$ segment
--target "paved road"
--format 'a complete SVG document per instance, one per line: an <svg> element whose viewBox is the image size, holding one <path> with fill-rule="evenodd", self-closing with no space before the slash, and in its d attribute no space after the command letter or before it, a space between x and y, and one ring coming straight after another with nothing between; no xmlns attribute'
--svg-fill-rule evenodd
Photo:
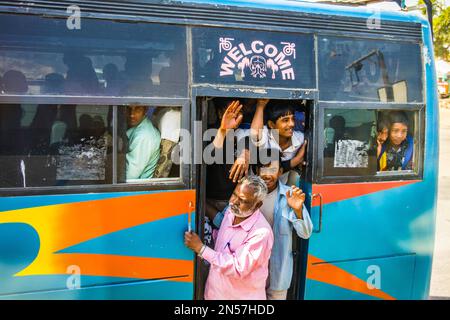
<svg viewBox="0 0 450 320"><path fill-rule="evenodd" d="M430 293L431 299L440 299L445 298L450 299L450 164L450 109L440 108L440 149L439 182L438 209L436 224L436 231L435 248Z"/></svg>

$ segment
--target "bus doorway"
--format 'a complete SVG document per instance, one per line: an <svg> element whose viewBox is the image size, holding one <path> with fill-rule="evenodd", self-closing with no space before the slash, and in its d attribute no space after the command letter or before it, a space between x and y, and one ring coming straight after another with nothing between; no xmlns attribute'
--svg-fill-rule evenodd
<svg viewBox="0 0 450 320"><path fill-rule="evenodd" d="M245 139L250 136L250 131L259 100L264 98L240 97L235 95L231 97L207 96L197 97L195 110L197 125L195 131L202 131L201 149L203 153L202 163L196 165L197 205L198 210L196 227L199 234L204 243L214 248L213 234L217 228L210 219L210 211L222 211L227 207L229 198L238 182L231 179L239 174L235 174L230 180L230 172L235 164L236 158L241 154L240 145L246 146L243 142L239 143L239 139ZM222 117L228 106L237 99L242 106L242 119L234 132L235 145L233 161L229 163L225 153L223 163L218 163L205 159L214 147L213 143L217 130L220 126ZM302 240L292 227L292 240L290 248L293 264L292 277L286 298L290 300L303 299L308 245L308 240ZM311 127L314 101L309 99L269 99L266 113L274 108L271 104L278 106L288 105L293 107L295 123L293 130L298 132L307 141L307 145L312 145ZM286 174L284 184L290 186L294 185L302 189L306 196L305 205L310 213L311 181L311 175L308 163L312 157L312 153L309 148L305 148L304 160ZM196 270L196 278L195 285L196 299L204 299L204 291L209 269L208 263L197 257ZM248 174L258 174L258 163L249 162ZM268 125L268 113L264 115L264 126ZM199 141L194 141L194 152L199 149L198 145ZM256 147L252 145L249 150L258 150L263 147ZM197 128L201 125L201 130ZM250 139L248 143L253 143Z"/></svg>

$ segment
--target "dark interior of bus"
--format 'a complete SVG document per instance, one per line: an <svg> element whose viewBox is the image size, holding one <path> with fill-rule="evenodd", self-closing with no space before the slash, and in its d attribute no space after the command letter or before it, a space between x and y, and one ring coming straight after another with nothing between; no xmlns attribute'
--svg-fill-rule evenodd
<svg viewBox="0 0 450 320"><path fill-rule="evenodd" d="M202 126L203 130L219 127L222 114L231 101L238 100L242 105L241 112L243 116L239 129L249 130L255 111L257 99L253 98L231 97L197 97L197 120L202 122ZM306 270L307 241L300 238L293 232L293 246L292 250L294 258L294 271L290 288L289 287L287 299L302 299ZM209 237L208 232L208 227L205 228L205 223L208 219L205 215L206 200L207 189L211 187L212 182L208 180L208 165L203 164L196 167L199 173L197 183L197 200L199 211L197 226L198 230L202 239ZM314 104L312 100L283 100L294 106L295 110L295 126L294 130L298 130L304 133L306 139L309 144L312 137L311 131L312 125L312 113ZM198 258L196 265L196 299L203 299L205 285L209 268L202 259ZM310 174L307 165L298 168L295 175L290 176L288 183L296 184L301 186ZM213 136L210 141L203 141L203 149L214 140ZM255 169L250 166L250 172ZM269 101L274 101L277 99L272 99Z"/></svg>

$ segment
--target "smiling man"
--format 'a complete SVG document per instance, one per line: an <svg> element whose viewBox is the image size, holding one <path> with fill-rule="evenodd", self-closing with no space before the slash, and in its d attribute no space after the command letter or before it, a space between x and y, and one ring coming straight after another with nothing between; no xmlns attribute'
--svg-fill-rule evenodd
<svg viewBox="0 0 450 320"><path fill-rule="evenodd" d="M308 212L304 204L305 199L305 195L302 190L295 186L290 187L284 184L280 181L283 171L281 167L281 160L279 150L275 149L262 149L259 154L266 154L268 161L259 165L257 172L266 184L268 189L268 194L264 200L260 209L263 214L273 229L275 239L270 260L270 272L267 290L267 300L286 300L289 287L291 283L293 272L292 235L294 229L298 237L308 239L312 233L313 225Z"/></svg>
<svg viewBox="0 0 450 320"><path fill-rule="evenodd" d="M130 105L127 109L127 119L128 129L126 133L128 140L128 151L126 155L126 179L147 179L152 177L158 161L160 152L160 142L161 140L159 131L156 129L146 115L148 108L147 106L135 105Z"/></svg>
<svg viewBox="0 0 450 320"><path fill-rule="evenodd" d="M266 300L265 288L268 275L268 265L273 243L273 234L270 226L259 209L267 193L267 188L264 182L260 177L252 175L243 177L236 187L229 201L229 205L222 214L222 219L215 243L214 250L203 244L197 234L190 232L185 232L185 244L211 265L205 289L205 300L239 300L246 299Z"/></svg>

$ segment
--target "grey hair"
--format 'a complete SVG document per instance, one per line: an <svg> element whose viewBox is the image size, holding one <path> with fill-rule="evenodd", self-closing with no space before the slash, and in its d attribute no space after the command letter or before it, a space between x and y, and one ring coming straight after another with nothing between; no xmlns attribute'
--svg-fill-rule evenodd
<svg viewBox="0 0 450 320"><path fill-rule="evenodd" d="M243 186L250 186L253 188L255 196L256 197L258 201L263 201L266 196L268 192L268 190L266 184L262 178L256 175L247 175L249 176L245 176L238 182Z"/></svg>

